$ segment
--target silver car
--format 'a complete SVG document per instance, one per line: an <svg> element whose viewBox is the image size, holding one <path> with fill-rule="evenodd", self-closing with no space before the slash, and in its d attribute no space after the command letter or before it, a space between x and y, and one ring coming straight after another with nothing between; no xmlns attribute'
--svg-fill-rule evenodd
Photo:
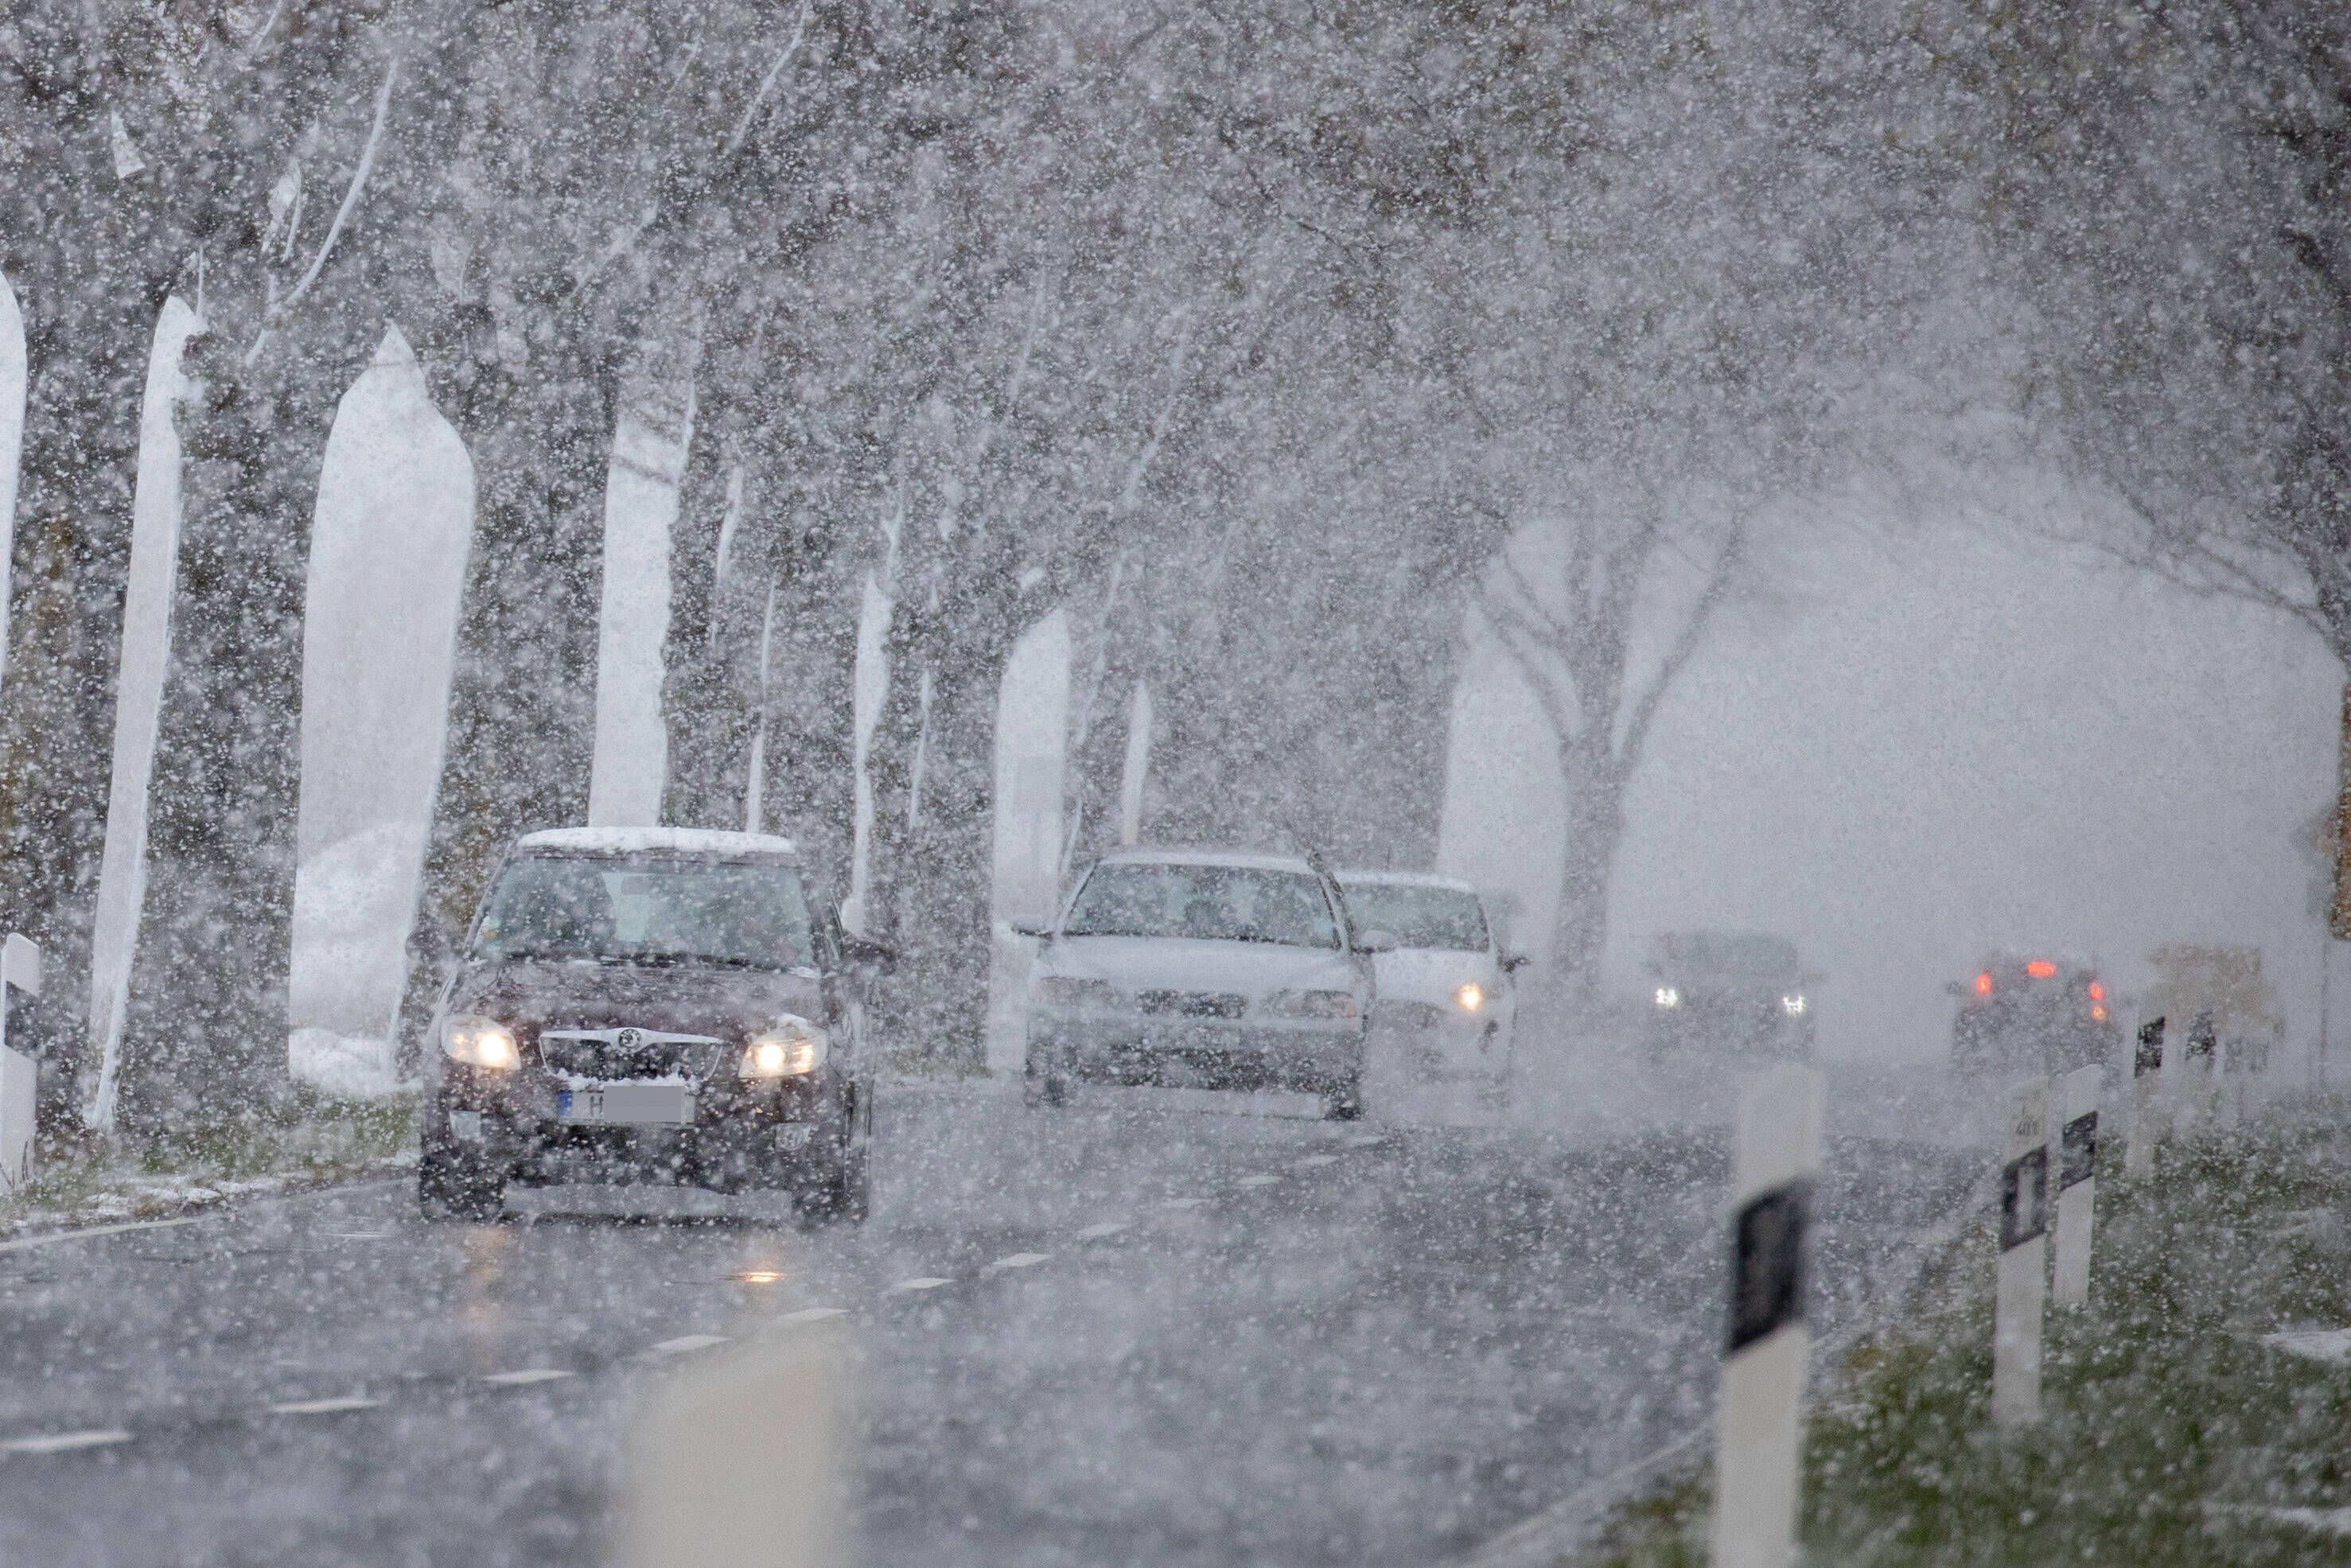
<svg viewBox="0 0 2351 1568"><path fill-rule="evenodd" d="M1051 929L1027 932L1041 939L1029 992L1025 1090L1031 1103L1059 1104L1073 1082L1302 1092L1322 1096L1327 1115L1343 1120L1361 1114L1367 1023L1374 993L1370 955L1394 945L1383 933L1353 933L1336 884L1302 858L1196 851L1128 851L1108 856L1091 868Z"/></svg>

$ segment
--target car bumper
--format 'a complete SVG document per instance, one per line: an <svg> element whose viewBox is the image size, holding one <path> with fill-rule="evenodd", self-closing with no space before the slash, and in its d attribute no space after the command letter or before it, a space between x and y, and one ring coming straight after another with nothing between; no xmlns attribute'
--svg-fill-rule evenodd
<svg viewBox="0 0 2351 1568"><path fill-rule="evenodd" d="M1362 1077L1364 1051L1364 1028L1353 1019L1337 1026L1309 1022L1159 1021L1116 1016L1031 1019L1029 1039L1029 1070L1085 1082L1244 1090L1278 1089L1330 1094L1353 1088Z"/></svg>
<svg viewBox="0 0 2351 1568"><path fill-rule="evenodd" d="M424 1136L428 1147L503 1171L507 1180L520 1186L584 1183L689 1185L722 1189L794 1186L824 1175L839 1161L847 1131L842 1088L828 1075L756 1082L705 1085L695 1097L690 1123L591 1124L566 1120L559 1110L559 1082L541 1075L517 1079L454 1066L426 1102Z"/></svg>

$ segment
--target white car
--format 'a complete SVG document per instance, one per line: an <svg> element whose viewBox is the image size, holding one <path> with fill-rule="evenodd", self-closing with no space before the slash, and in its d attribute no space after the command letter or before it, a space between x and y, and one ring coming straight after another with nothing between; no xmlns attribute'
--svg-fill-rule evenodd
<svg viewBox="0 0 2351 1568"><path fill-rule="evenodd" d="M1329 876L1301 858L1204 851L1126 851L1105 856L1080 882L1052 929L1024 932L1041 939L1029 989L1025 1092L1032 1104L1060 1104L1072 1082L1301 1091L1322 1096L1327 1115L1343 1120L1361 1114L1366 1030L1374 994L1371 963L1381 936L1349 925L1338 889Z"/></svg>
<svg viewBox="0 0 2351 1568"><path fill-rule="evenodd" d="M1342 872L1337 878L1356 930L1377 930L1395 937L1395 946L1374 958L1379 1024L1446 1058L1499 1071L1507 1064L1515 1022L1515 974L1525 959L1500 949L1478 890L1467 882L1433 873Z"/></svg>

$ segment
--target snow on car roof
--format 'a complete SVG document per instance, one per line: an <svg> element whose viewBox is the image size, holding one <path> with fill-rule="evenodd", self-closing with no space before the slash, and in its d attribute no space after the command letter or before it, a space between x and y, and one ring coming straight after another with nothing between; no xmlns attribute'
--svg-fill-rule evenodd
<svg viewBox="0 0 2351 1568"><path fill-rule="evenodd" d="M1334 873L1342 885L1427 887L1474 894L1479 891L1474 884L1463 879L1434 873L1383 871L1343 871Z"/></svg>
<svg viewBox="0 0 2351 1568"><path fill-rule="evenodd" d="M1132 849L1114 851L1102 856L1101 863L1207 865L1247 869L1288 871L1312 874L1312 868L1306 860L1298 856L1201 849L1171 848L1167 849Z"/></svg>
<svg viewBox="0 0 2351 1568"><path fill-rule="evenodd" d="M795 856L795 841L779 836L733 831L665 827L592 827L544 830L526 834L517 842L517 849L566 851L584 853L620 854L658 852L724 855L758 854Z"/></svg>

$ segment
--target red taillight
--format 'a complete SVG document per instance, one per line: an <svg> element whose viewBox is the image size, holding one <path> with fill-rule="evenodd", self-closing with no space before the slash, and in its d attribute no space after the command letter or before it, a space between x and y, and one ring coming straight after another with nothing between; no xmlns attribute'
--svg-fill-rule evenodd
<svg viewBox="0 0 2351 1568"><path fill-rule="evenodd" d="M1980 995L1990 995L1992 990L1992 977L1989 970L1979 973L1975 979L1975 990Z"/></svg>
<svg viewBox="0 0 2351 1568"><path fill-rule="evenodd" d="M2088 983L2087 994L2094 1002L2103 1002L2105 998L2105 992L2102 983L2093 980Z"/></svg>
<svg viewBox="0 0 2351 1568"><path fill-rule="evenodd" d="M2057 972L2057 967L2054 962L2043 959L2035 959L2028 962L2025 967L2027 975L2034 978L2047 978L2054 977Z"/></svg>

